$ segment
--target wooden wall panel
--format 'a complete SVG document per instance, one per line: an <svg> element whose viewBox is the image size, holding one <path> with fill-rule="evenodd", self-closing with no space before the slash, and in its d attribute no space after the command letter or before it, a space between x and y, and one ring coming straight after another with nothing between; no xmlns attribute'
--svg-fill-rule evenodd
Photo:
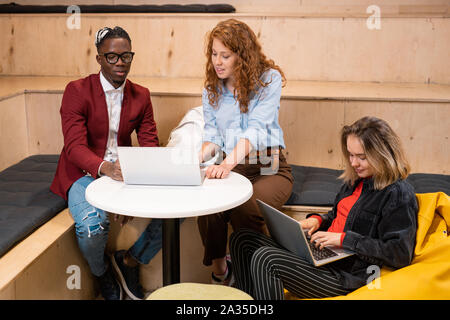
<svg viewBox="0 0 450 320"><path fill-rule="evenodd" d="M30 154L57 154L61 152L64 143L63 139L59 109L60 109L62 98L62 94L27 93L25 96L28 124L28 131L29 135L28 140Z"/></svg>
<svg viewBox="0 0 450 320"><path fill-rule="evenodd" d="M375 116L386 120L399 136L402 142L411 165L412 172L422 172L444 174L450 174L450 103L424 103L390 102L374 102L352 101L345 104L345 124L350 124L364 116Z"/></svg>
<svg viewBox="0 0 450 320"><path fill-rule="evenodd" d="M61 126L59 110L62 98L62 94L50 93L26 93L28 129L29 154L57 154L61 152L63 145L63 138ZM155 95L151 96L155 120L157 124L158 136L162 145L166 145L171 131L179 122L188 110L194 107L201 105L201 97L167 96ZM134 145L138 145L136 134L133 133L132 141Z"/></svg>
<svg viewBox="0 0 450 320"><path fill-rule="evenodd" d="M341 169L343 165L339 143L339 132L344 124L349 124L363 116L370 115L382 118L389 122L402 139L414 172L442 173L449 174L450 166L448 161L450 128L450 103L368 101L318 100L286 99L282 98L279 118L284 134L288 161L293 164ZM23 106L24 98L20 96L0 101L0 119L2 139L0 143L1 156L0 161L4 168L21 160L29 154L48 153L60 153L63 143L59 112L62 94L46 93L28 93L26 99L26 115ZM151 97L161 145L166 145L170 134L189 109L201 105L201 96L169 95L156 94ZM133 133L133 145L137 145L136 135ZM11 125L16 130L11 130Z"/></svg>
<svg viewBox="0 0 450 320"><path fill-rule="evenodd" d="M11 283L5 286L4 288L0 289L0 300L14 300L16 295L15 294L16 290L15 289L15 282L11 282Z"/></svg>
<svg viewBox="0 0 450 320"><path fill-rule="evenodd" d="M23 94L11 98L0 100L0 171L20 161L29 154L28 145L28 133L27 120L25 108L25 99Z"/></svg>
<svg viewBox="0 0 450 320"><path fill-rule="evenodd" d="M424 103L377 101L322 101L282 100L282 107L280 111L280 123L284 131L284 135L287 148L288 160L292 164L342 169L344 164L341 153L339 137L340 130L344 124L350 124L364 116L375 116L386 120L400 137L411 165L412 172L421 172L441 174L450 174L450 162L449 158L450 150L450 103Z"/></svg>
<svg viewBox="0 0 450 320"><path fill-rule="evenodd" d="M310 100L294 100L282 99L279 117L279 121L284 133L287 157L288 162L292 164L310 166L332 168L341 168L341 155L338 135L344 120L344 102L340 101Z"/></svg>
<svg viewBox="0 0 450 320"><path fill-rule="evenodd" d="M157 126L159 140L161 145L166 145L171 131L177 126L188 110L201 105L201 97L165 96L154 96L152 98L152 103L154 110L154 115Z"/></svg>
<svg viewBox="0 0 450 320"><path fill-rule="evenodd" d="M450 18L381 18L381 30L369 30L366 25L366 18L351 18L278 16L238 15L108 15L86 14L81 16L81 29L70 30L66 26L67 15L34 15L0 16L0 29L7 31L0 34L0 71L3 75L35 75L80 76L95 72L99 69L95 59L94 33L101 27L119 25L129 31L136 56L129 75L143 77L202 78L204 73L204 36L220 21L230 17L235 17L249 24L260 38L265 53L285 70L287 78L291 80L409 82L450 84L450 69L448 32L450 25Z"/></svg>
<svg viewBox="0 0 450 320"><path fill-rule="evenodd" d="M342 162L338 136L343 123L349 124L365 115L373 115L387 120L399 134L404 144L414 172L444 173L448 174L450 170L448 162L450 127L450 105L447 103L364 101L312 100L282 99L279 120L284 132L284 136L287 149L286 154L290 163L301 165L336 168L342 168ZM4 168L32 154L60 153L63 143L59 112L62 94L27 93L26 97L18 96L0 101L0 130L2 138L0 142L0 165ZM201 104L201 96L177 96L153 95L152 100L159 138L162 145L166 145L171 131L179 122L188 110ZM132 143L137 146L137 140L134 134ZM26 113L24 106L26 101Z"/></svg>

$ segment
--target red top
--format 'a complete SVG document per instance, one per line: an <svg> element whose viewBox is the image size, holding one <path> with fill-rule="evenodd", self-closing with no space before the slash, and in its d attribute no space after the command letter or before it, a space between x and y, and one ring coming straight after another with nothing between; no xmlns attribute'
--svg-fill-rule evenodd
<svg viewBox="0 0 450 320"><path fill-rule="evenodd" d="M353 206L360 197L363 185L363 179L361 181L350 196L342 199L337 205L337 213L335 218L332 222L331 226L329 227L327 231L330 232L342 233L341 238L341 246L346 233L343 232L344 228L348 215L348 214ZM322 223L322 218L319 216L312 216L317 219L318 219L320 224Z"/></svg>

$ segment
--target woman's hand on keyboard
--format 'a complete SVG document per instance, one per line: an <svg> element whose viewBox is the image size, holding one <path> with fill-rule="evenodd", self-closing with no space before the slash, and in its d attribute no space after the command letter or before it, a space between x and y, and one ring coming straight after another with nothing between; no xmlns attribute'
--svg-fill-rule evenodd
<svg viewBox="0 0 450 320"><path fill-rule="evenodd" d="M299 222L302 228L303 229L308 230L308 235L310 236L320 227L320 223L318 219L311 217L312 218L308 218Z"/></svg>
<svg viewBox="0 0 450 320"><path fill-rule="evenodd" d="M323 249L323 247L328 246L335 246L340 247L341 245L341 237L342 233L328 232L320 231L313 234L310 241L314 243L314 245L320 249Z"/></svg>

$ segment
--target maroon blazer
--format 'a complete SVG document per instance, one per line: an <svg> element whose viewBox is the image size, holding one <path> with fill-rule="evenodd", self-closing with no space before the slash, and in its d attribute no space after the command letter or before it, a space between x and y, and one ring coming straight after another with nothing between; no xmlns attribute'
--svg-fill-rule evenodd
<svg viewBox="0 0 450 320"><path fill-rule="evenodd" d="M109 130L109 119L105 95L100 80L99 74L93 74L85 78L70 82L65 89L60 110L64 143L53 182L50 187L51 191L67 200L67 193L73 183L87 173L97 179L99 166L102 162L106 149ZM149 90L130 81L126 80L121 111L119 128L117 137L119 146L131 146L131 133L136 130L139 146L159 146L156 125L154 119Z"/></svg>

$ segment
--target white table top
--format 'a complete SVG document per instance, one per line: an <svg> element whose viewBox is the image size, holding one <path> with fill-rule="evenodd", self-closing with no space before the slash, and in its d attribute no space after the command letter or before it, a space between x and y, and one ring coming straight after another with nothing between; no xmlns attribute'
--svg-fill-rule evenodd
<svg viewBox="0 0 450 320"><path fill-rule="evenodd" d="M138 217L153 218L179 218L205 215L219 212L233 208L247 201L253 195L253 188L251 182L243 176L231 171L229 176L225 179L206 179L201 186L154 186L126 185L122 182L116 181L108 177L101 177L90 184L86 190L86 200L95 207L113 213Z"/></svg>

